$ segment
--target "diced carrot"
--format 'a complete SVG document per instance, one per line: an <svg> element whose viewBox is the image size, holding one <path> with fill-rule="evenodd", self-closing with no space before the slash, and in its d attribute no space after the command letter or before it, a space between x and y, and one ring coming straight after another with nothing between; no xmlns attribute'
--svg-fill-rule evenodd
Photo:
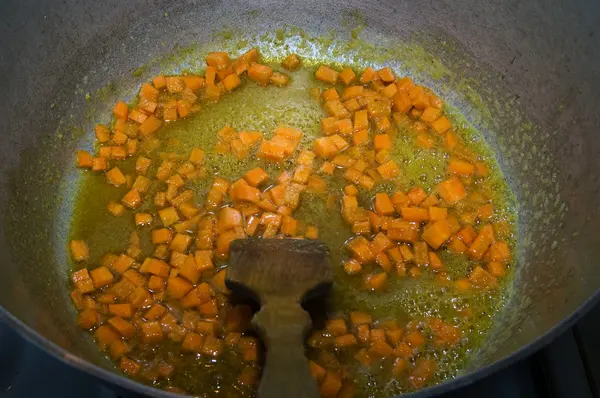
<svg viewBox="0 0 600 398"><path fill-rule="evenodd" d="M108 320L108 323L116 330L126 339L133 337L137 331L134 325L128 321L124 319L119 316L116 316Z"/></svg>
<svg viewBox="0 0 600 398"><path fill-rule="evenodd" d="M248 72L248 77L253 80L263 85L267 85L270 81L271 76L273 73L273 69L265 65L259 64L254 62L249 65Z"/></svg>
<svg viewBox="0 0 600 398"><path fill-rule="evenodd" d="M362 266L361 265L357 260L353 259L350 259L343 262L343 267L345 272L349 275L353 275L358 274L362 270Z"/></svg>
<svg viewBox="0 0 600 398"><path fill-rule="evenodd" d="M350 117L350 113L339 99L330 100L325 102L324 106L328 114L338 119L345 119Z"/></svg>
<svg viewBox="0 0 600 398"><path fill-rule="evenodd" d="M110 184L115 186L119 186L125 184L126 180L125 176L118 167L114 167L113 169L109 170L106 174L107 179Z"/></svg>
<svg viewBox="0 0 600 398"><path fill-rule="evenodd" d="M421 148L428 149L432 148L434 144L434 140L431 136L430 134L424 133L418 133L416 139L416 145Z"/></svg>
<svg viewBox="0 0 600 398"><path fill-rule="evenodd" d="M221 69L225 68L230 65L230 60L228 54L225 52L212 52L207 55L206 60L207 64L210 66L216 67L217 69Z"/></svg>
<svg viewBox="0 0 600 398"><path fill-rule="evenodd" d="M475 165L477 175L481 177L487 177L489 174L489 169L487 165L485 163L481 162L476 162Z"/></svg>
<svg viewBox="0 0 600 398"><path fill-rule="evenodd" d="M360 236L351 240L347 245L348 250L352 253L354 258L362 264L368 263L374 260L375 256L371 251L369 243L367 239L361 236Z"/></svg>
<svg viewBox="0 0 600 398"><path fill-rule="evenodd" d="M242 215L240 211L234 208L230 207L223 207L220 212L218 221L217 228L219 232L223 232L234 228L242 225Z"/></svg>
<svg viewBox="0 0 600 398"><path fill-rule="evenodd" d="M431 221L435 221L443 219L447 217L448 213L446 208L437 207L433 206L428 207L429 214L429 218Z"/></svg>
<svg viewBox="0 0 600 398"><path fill-rule="evenodd" d="M289 76L286 75L282 73L277 72L273 72L271 76L270 77L270 82L274 84L274 85L278 87L282 87L288 84L290 79Z"/></svg>
<svg viewBox="0 0 600 398"><path fill-rule="evenodd" d="M85 241L81 240L72 240L70 243L70 247L72 258L76 261L86 261L89 257L89 249Z"/></svg>
<svg viewBox="0 0 600 398"><path fill-rule="evenodd" d="M81 151L77 151L77 163L78 167L83 168L92 168L93 166L93 157L89 152L80 150Z"/></svg>
<svg viewBox="0 0 600 398"><path fill-rule="evenodd" d="M115 341L119 340L120 336L118 332L108 324L104 324L97 328L94 333L94 337L95 337L99 347L101 350L105 350Z"/></svg>
<svg viewBox="0 0 600 398"><path fill-rule="evenodd" d="M156 344L160 342L164 339L164 336L161 324L155 321L153 322L147 322L142 324L140 328L140 333L141 341L146 344Z"/></svg>
<svg viewBox="0 0 600 398"><path fill-rule="evenodd" d="M155 115L151 115L140 125L139 130L140 134L144 136L147 136L153 133L160 128L162 124L161 120L154 116Z"/></svg>
<svg viewBox="0 0 600 398"><path fill-rule="evenodd" d="M379 340L379 339L372 342L368 350L369 355L375 357L384 358L393 355L394 351L392 347L384 340Z"/></svg>
<svg viewBox="0 0 600 398"><path fill-rule="evenodd" d="M314 226L307 226L304 234L305 238L310 239L318 239L318 228Z"/></svg>
<svg viewBox="0 0 600 398"><path fill-rule="evenodd" d="M93 159L92 170L95 171L103 171L108 169L108 162L106 158L104 157L94 157Z"/></svg>
<svg viewBox="0 0 600 398"><path fill-rule="evenodd" d="M313 140L313 150L317 155L317 156L325 158L329 158L338 152L338 150L335 144L331 139L331 137L323 137Z"/></svg>
<svg viewBox="0 0 600 398"><path fill-rule="evenodd" d="M260 191L256 188L250 185L244 180L240 178L236 183L232 184L230 191L230 196L233 201L257 203L260 201Z"/></svg>
<svg viewBox="0 0 600 398"><path fill-rule="evenodd" d="M429 265L429 257L428 252L427 243L423 242L416 242L413 244L414 254L414 260L417 265L421 267Z"/></svg>
<svg viewBox="0 0 600 398"><path fill-rule="evenodd" d="M383 179L386 180L392 179L396 177L400 174L400 170L398 166L394 160L389 160L389 161L377 167L377 170Z"/></svg>
<svg viewBox="0 0 600 398"><path fill-rule="evenodd" d="M501 241L497 241L492 244L489 248L490 261L495 262L500 262L510 260L511 254L510 249L506 243Z"/></svg>
<svg viewBox="0 0 600 398"><path fill-rule="evenodd" d="M167 227L171 225L180 220L179 214L178 214L176 209L173 207L167 207L169 208L162 209L158 211L159 215L164 226Z"/></svg>
<svg viewBox="0 0 600 398"><path fill-rule="evenodd" d="M432 224L425 228L422 237L427 243L435 249L437 249L451 236L452 232L450 225L447 219L441 219Z"/></svg>
<svg viewBox="0 0 600 398"><path fill-rule="evenodd" d="M339 100L340 98L339 94L336 88L332 87L324 91L321 95L321 97L325 102L335 100Z"/></svg>
<svg viewBox="0 0 600 398"><path fill-rule="evenodd" d="M496 277L492 275L487 271L480 266L476 266L471 273L469 277L469 281L475 286L479 288L491 288L496 286L497 282Z"/></svg>
<svg viewBox="0 0 600 398"><path fill-rule="evenodd" d="M333 117L327 117L329 118L325 118L321 119L321 129L325 135L330 135L334 134L338 132L338 119L337 119Z"/></svg>
<svg viewBox="0 0 600 398"><path fill-rule="evenodd" d="M428 209L417 207L402 207L401 212L402 218L408 221L417 222L421 222L429 220L429 213Z"/></svg>
<svg viewBox="0 0 600 398"><path fill-rule="evenodd" d="M365 280L365 288L372 291L379 290L383 289L386 285L388 280L388 275L384 272L380 273L374 274L368 276Z"/></svg>
<svg viewBox="0 0 600 398"><path fill-rule="evenodd" d="M110 284L113 282L114 278L113 274L111 272L108 268L104 266L100 266L90 271L90 276L93 282L95 288L97 289Z"/></svg>
<svg viewBox="0 0 600 398"><path fill-rule="evenodd" d="M437 369L437 365L435 361L430 359L421 358L417 360L415 368L411 372L409 378L410 383L414 388L418 389L424 386L432 377Z"/></svg>
<svg viewBox="0 0 600 398"><path fill-rule="evenodd" d="M389 196L385 193L377 193L375 197L374 204L374 208L378 215L383 216L387 216L395 214L395 209L391 200Z"/></svg>
<svg viewBox="0 0 600 398"><path fill-rule="evenodd" d="M167 91L171 94L181 93L184 89L185 88L185 84L183 80L178 76L169 76L167 77L166 78L166 85Z"/></svg>
<svg viewBox="0 0 600 398"><path fill-rule="evenodd" d="M166 87L166 79L164 76L160 75L153 78L152 81L153 84L156 89L162 89Z"/></svg>
<svg viewBox="0 0 600 398"><path fill-rule="evenodd" d="M453 204L465 198L466 196L466 191L464 186L461 181L456 178L453 178L443 181L438 185L436 189L440 195L444 200L450 204Z"/></svg>
<svg viewBox="0 0 600 398"><path fill-rule="evenodd" d="M172 238L172 231L166 228L160 228L162 229L157 229L152 231L152 243L156 244L165 243L170 243L170 242Z"/></svg>
<svg viewBox="0 0 600 398"><path fill-rule="evenodd" d="M442 134L451 128L451 124L449 120L444 116L443 116L431 123L431 126L435 132L436 131L438 134Z"/></svg>
<svg viewBox="0 0 600 398"><path fill-rule="evenodd" d="M391 137L387 134L378 134L380 135L375 135L374 140L374 148L376 151L387 150L391 149L392 145Z"/></svg>
<svg viewBox="0 0 600 398"><path fill-rule="evenodd" d="M335 336L340 336L345 335L348 331L346 323L343 319L330 319L325 322L325 329L330 333Z"/></svg>
<svg viewBox="0 0 600 398"><path fill-rule="evenodd" d="M491 203L479 207L477 210L477 217L481 220L488 220L492 218L493 214L493 206Z"/></svg>
<svg viewBox="0 0 600 398"><path fill-rule="evenodd" d="M342 348L356 346L358 343L357 338L352 334L346 334L346 335L335 337L334 342L335 346L339 348Z"/></svg>
<svg viewBox="0 0 600 398"><path fill-rule="evenodd" d="M443 268L443 264L437 254L433 252L429 252L429 262L431 269L436 270L442 269Z"/></svg>
<svg viewBox="0 0 600 398"><path fill-rule="evenodd" d="M197 91L204 86L205 79L199 76L193 75L183 75L185 76L181 76L181 80L182 80L186 87L195 92ZM166 85L166 79L165 81L165 87Z"/></svg>
<svg viewBox="0 0 600 398"><path fill-rule="evenodd" d="M122 101L118 101L113 110L113 113L116 118L120 120L127 120L128 116L128 107L126 103Z"/></svg>
<svg viewBox="0 0 600 398"><path fill-rule="evenodd" d="M323 381L321 384L319 391L322 397L327 398L335 398L338 394L342 387L342 383L339 377L335 373L328 371L325 376Z"/></svg>
<svg viewBox="0 0 600 398"><path fill-rule="evenodd" d="M241 84L241 80L237 74L234 73L229 75L223 79L223 85L225 89L225 90L230 91L234 90L236 88Z"/></svg>
<svg viewBox="0 0 600 398"><path fill-rule="evenodd" d="M380 79L380 78L377 73L373 68L369 67L367 67L362 73L360 78L360 82L363 84L371 82L371 81Z"/></svg>
<svg viewBox="0 0 600 398"><path fill-rule="evenodd" d="M408 221L403 220L399 220L399 222L395 222L388 228L387 235L389 239L394 241L409 242L416 242L418 239L418 233L417 229L412 226Z"/></svg>
<svg viewBox="0 0 600 398"><path fill-rule="evenodd" d="M472 175L475 171L475 166L469 162L456 158L452 158L449 163L448 168L448 172L453 174L464 175Z"/></svg>
<svg viewBox="0 0 600 398"><path fill-rule="evenodd" d="M500 262L493 261L488 264L487 265L487 271L492 275L495 277L502 277L506 275L507 270L505 265Z"/></svg>
<svg viewBox="0 0 600 398"><path fill-rule="evenodd" d="M205 336L198 334L194 332L190 332L186 334L186 335L182 343L182 347L181 347L183 351L200 353L200 352L205 339Z"/></svg>
<svg viewBox="0 0 600 398"><path fill-rule="evenodd" d="M339 74L338 72L326 66L323 65L319 67L315 73L315 76L317 79L328 83L335 84L337 81Z"/></svg>
<svg viewBox="0 0 600 398"><path fill-rule="evenodd" d="M292 53L286 57L282 63L282 64L285 68L289 70L293 70L297 69L300 65L301 62L299 57L296 54Z"/></svg>
<svg viewBox="0 0 600 398"><path fill-rule="evenodd" d="M119 274L124 274L128 269L134 265L135 261L134 259L129 256L125 254L121 254L114 262L111 267L113 270Z"/></svg>
<svg viewBox="0 0 600 398"><path fill-rule="evenodd" d="M481 260L486 250L487 250L494 240L494 236L493 227L488 224L481 228L477 236L473 242L469 247L467 251L468 256L475 260Z"/></svg>
<svg viewBox="0 0 600 398"><path fill-rule="evenodd" d="M349 85L351 83L356 79L356 75L352 70L351 68L345 68L339 73L339 77L345 85ZM318 77L320 80L324 80ZM332 82L335 83L335 81Z"/></svg>

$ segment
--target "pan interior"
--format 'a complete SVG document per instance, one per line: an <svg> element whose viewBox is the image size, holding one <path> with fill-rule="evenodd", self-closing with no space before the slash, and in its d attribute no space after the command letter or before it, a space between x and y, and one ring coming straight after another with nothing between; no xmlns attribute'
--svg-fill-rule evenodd
<svg viewBox="0 0 600 398"><path fill-rule="evenodd" d="M91 128L98 120L107 122L111 104L121 98L132 98L139 83L156 73L199 68L200 55L216 49L235 49L241 41L258 45L265 54L277 59L292 47L302 56L355 63L371 61L376 65L389 65L435 91L464 114L498 154L498 160L520 205L519 223L520 252L512 294L494 332L471 364L472 369L496 361L537 338L573 311L594 292L599 283L597 273L590 272L600 249L599 235L592 232L600 217L596 204L599 198L597 175L589 171L600 169L599 160L585 154L599 153L598 143L588 141L589 128L597 121L588 105L598 98L589 82L594 73L584 70L577 75L557 65L553 75L528 49L544 53L549 44L543 44L544 25L536 30L528 42L518 44L522 65L509 72L501 70L498 57L512 58L504 46L512 40L509 31L482 44L469 29L457 29L443 19L432 26L424 20L428 9L433 15L437 8L428 2L420 11L390 3L360 3L343 10L335 18L319 4L308 1L292 5L273 3L228 6L210 1L203 8L166 4L160 9L137 13L133 22L122 7L135 8L135 2L122 6L120 12L105 13L90 3L74 17L83 34L72 43L56 40L66 37L55 17L72 5L66 3L53 11L42 7L33 19L50 14L50 35L25 48L23 59L6 68L11 78L9 96L3 100L10 112L1 129L14 148L3 159L1 204L5 210L0 246L7 255L0 284L0 304L19 319L57 345L96 364L111 368L94 346L74 325L68 294L69 261L66 245L78 182L71 155L75 148L91 148ZM54 40L66 58L48 57L44 65L31 54L47 40ZM555 90L544 99L537 90L527 90L541 79L524 73L537 67ZM467 22L480 6L475 4L457 14L458 21ZM563 32L560 24L545 40L561 43L556 36ZM84 30L89 21L82 15L96 13L99 22ZM38 109L34 117L24 117L22 109ZM481 45L498 50L496 55L480 50ZM495 6L511 14L502 1ZM27 81L25 71L35 78ZM303 26L303 31L287 26ZM32 65L19 69L25 61Z"/></svg>

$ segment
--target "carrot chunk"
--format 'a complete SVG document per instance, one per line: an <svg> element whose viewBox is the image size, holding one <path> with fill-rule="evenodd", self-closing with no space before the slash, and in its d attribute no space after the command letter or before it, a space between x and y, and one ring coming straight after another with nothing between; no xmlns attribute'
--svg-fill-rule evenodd
<svg viewBox="0 0 600 398"><path fill-rule="evenodd" d="M248 77L262 85L267 85L270 81L271 76L273 73L272 68L268 67L268 66L256 63L251 63L248 69Z"/></svg>
<svg viewBox="0 0 600 398"><path fill-rule="evenodd" d="M338 72L326 66L323 65L319 67L315 73L315 77L319 80L332 84L336 84L339 74Z"/></svg>
<svg viewBox="0 0 600 398"><path fill-rule="evenodd" d="M72 240L70 243L70 247L72 256L75 261L86 261L89 257L89 249L85 241L81 240Z"/></svg>
<svg viewBox="0 0 600 398"><path fill-rule="evenodd" d="M453 204L465 198L467 194L464 186L461 181L456 178L451 178L440 183L436 188L440 195L444 200L450 204Z"/></svg>
<svg viewBox="0 0 600 398"><path fill-rule="evenodd" d="M481 260L486 250L487 250L494 240L494 236L493 227L490 225L485 225L479 232L479 233L473 242L469 247L467 251L468 256L475 260Z"/></svg>
<svg viewBox="0 0 600 398"><path fill-rule="evenodd" d="M293 70L297 69L300 65L301 61L299 57L296 54L292 53L286 57L282 63L282 64L286 69Z"/></svg>
<svg viewBox="0 0 600 398"><path fill-rule="evenodd" d="M451 227L447 219L442 219L437 221L431 225L425 228L422 237L427 243L435 249L437 249L451 236L452 232Z"/></svg>

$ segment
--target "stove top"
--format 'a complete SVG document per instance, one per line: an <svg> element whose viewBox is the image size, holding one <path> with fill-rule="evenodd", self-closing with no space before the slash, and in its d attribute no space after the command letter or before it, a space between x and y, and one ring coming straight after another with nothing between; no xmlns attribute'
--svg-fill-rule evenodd
<svg viewBox="0 0 600 398"><path fill-rule="evenodd" d="M598 306L574 326L545 348L528 358L516 363L501 371L462 389L442 395L443 398L547 398L596 398L600 397L600 321L600 306ZM139 394L127 393L109 388L103 383L92 377L72 369L25 340L3 322L0 315L0 398L19 398L39 396L52 392L52 396L59 396L65 398L77 397L108 398L138 398Z"/></svg>

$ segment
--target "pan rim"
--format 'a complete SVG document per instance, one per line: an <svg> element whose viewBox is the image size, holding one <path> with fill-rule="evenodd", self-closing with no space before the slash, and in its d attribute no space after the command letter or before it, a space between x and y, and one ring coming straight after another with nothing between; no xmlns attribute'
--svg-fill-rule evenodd
<svg viewBox="0 0 600 398"><path fill-rule="evenodd" d="M437 385L397 397L423 398L435 396L470 385L513 364L547 345L592 309L595 305L600 303L600 287L594 293L570 314L559 323L537 337L530 343L518 349L511 354L474 371L461 375ZM63 363L78 371L82 371L102 381L116 385L129 390L132 392L149 396L174 398L185 396L181 394L169 392L145 385L134 380L103 368L73 354L38 333L25 323L9 312L4 306L0 305L0 316L6 319L8 325L17 331L28 341Z"/></svg>

